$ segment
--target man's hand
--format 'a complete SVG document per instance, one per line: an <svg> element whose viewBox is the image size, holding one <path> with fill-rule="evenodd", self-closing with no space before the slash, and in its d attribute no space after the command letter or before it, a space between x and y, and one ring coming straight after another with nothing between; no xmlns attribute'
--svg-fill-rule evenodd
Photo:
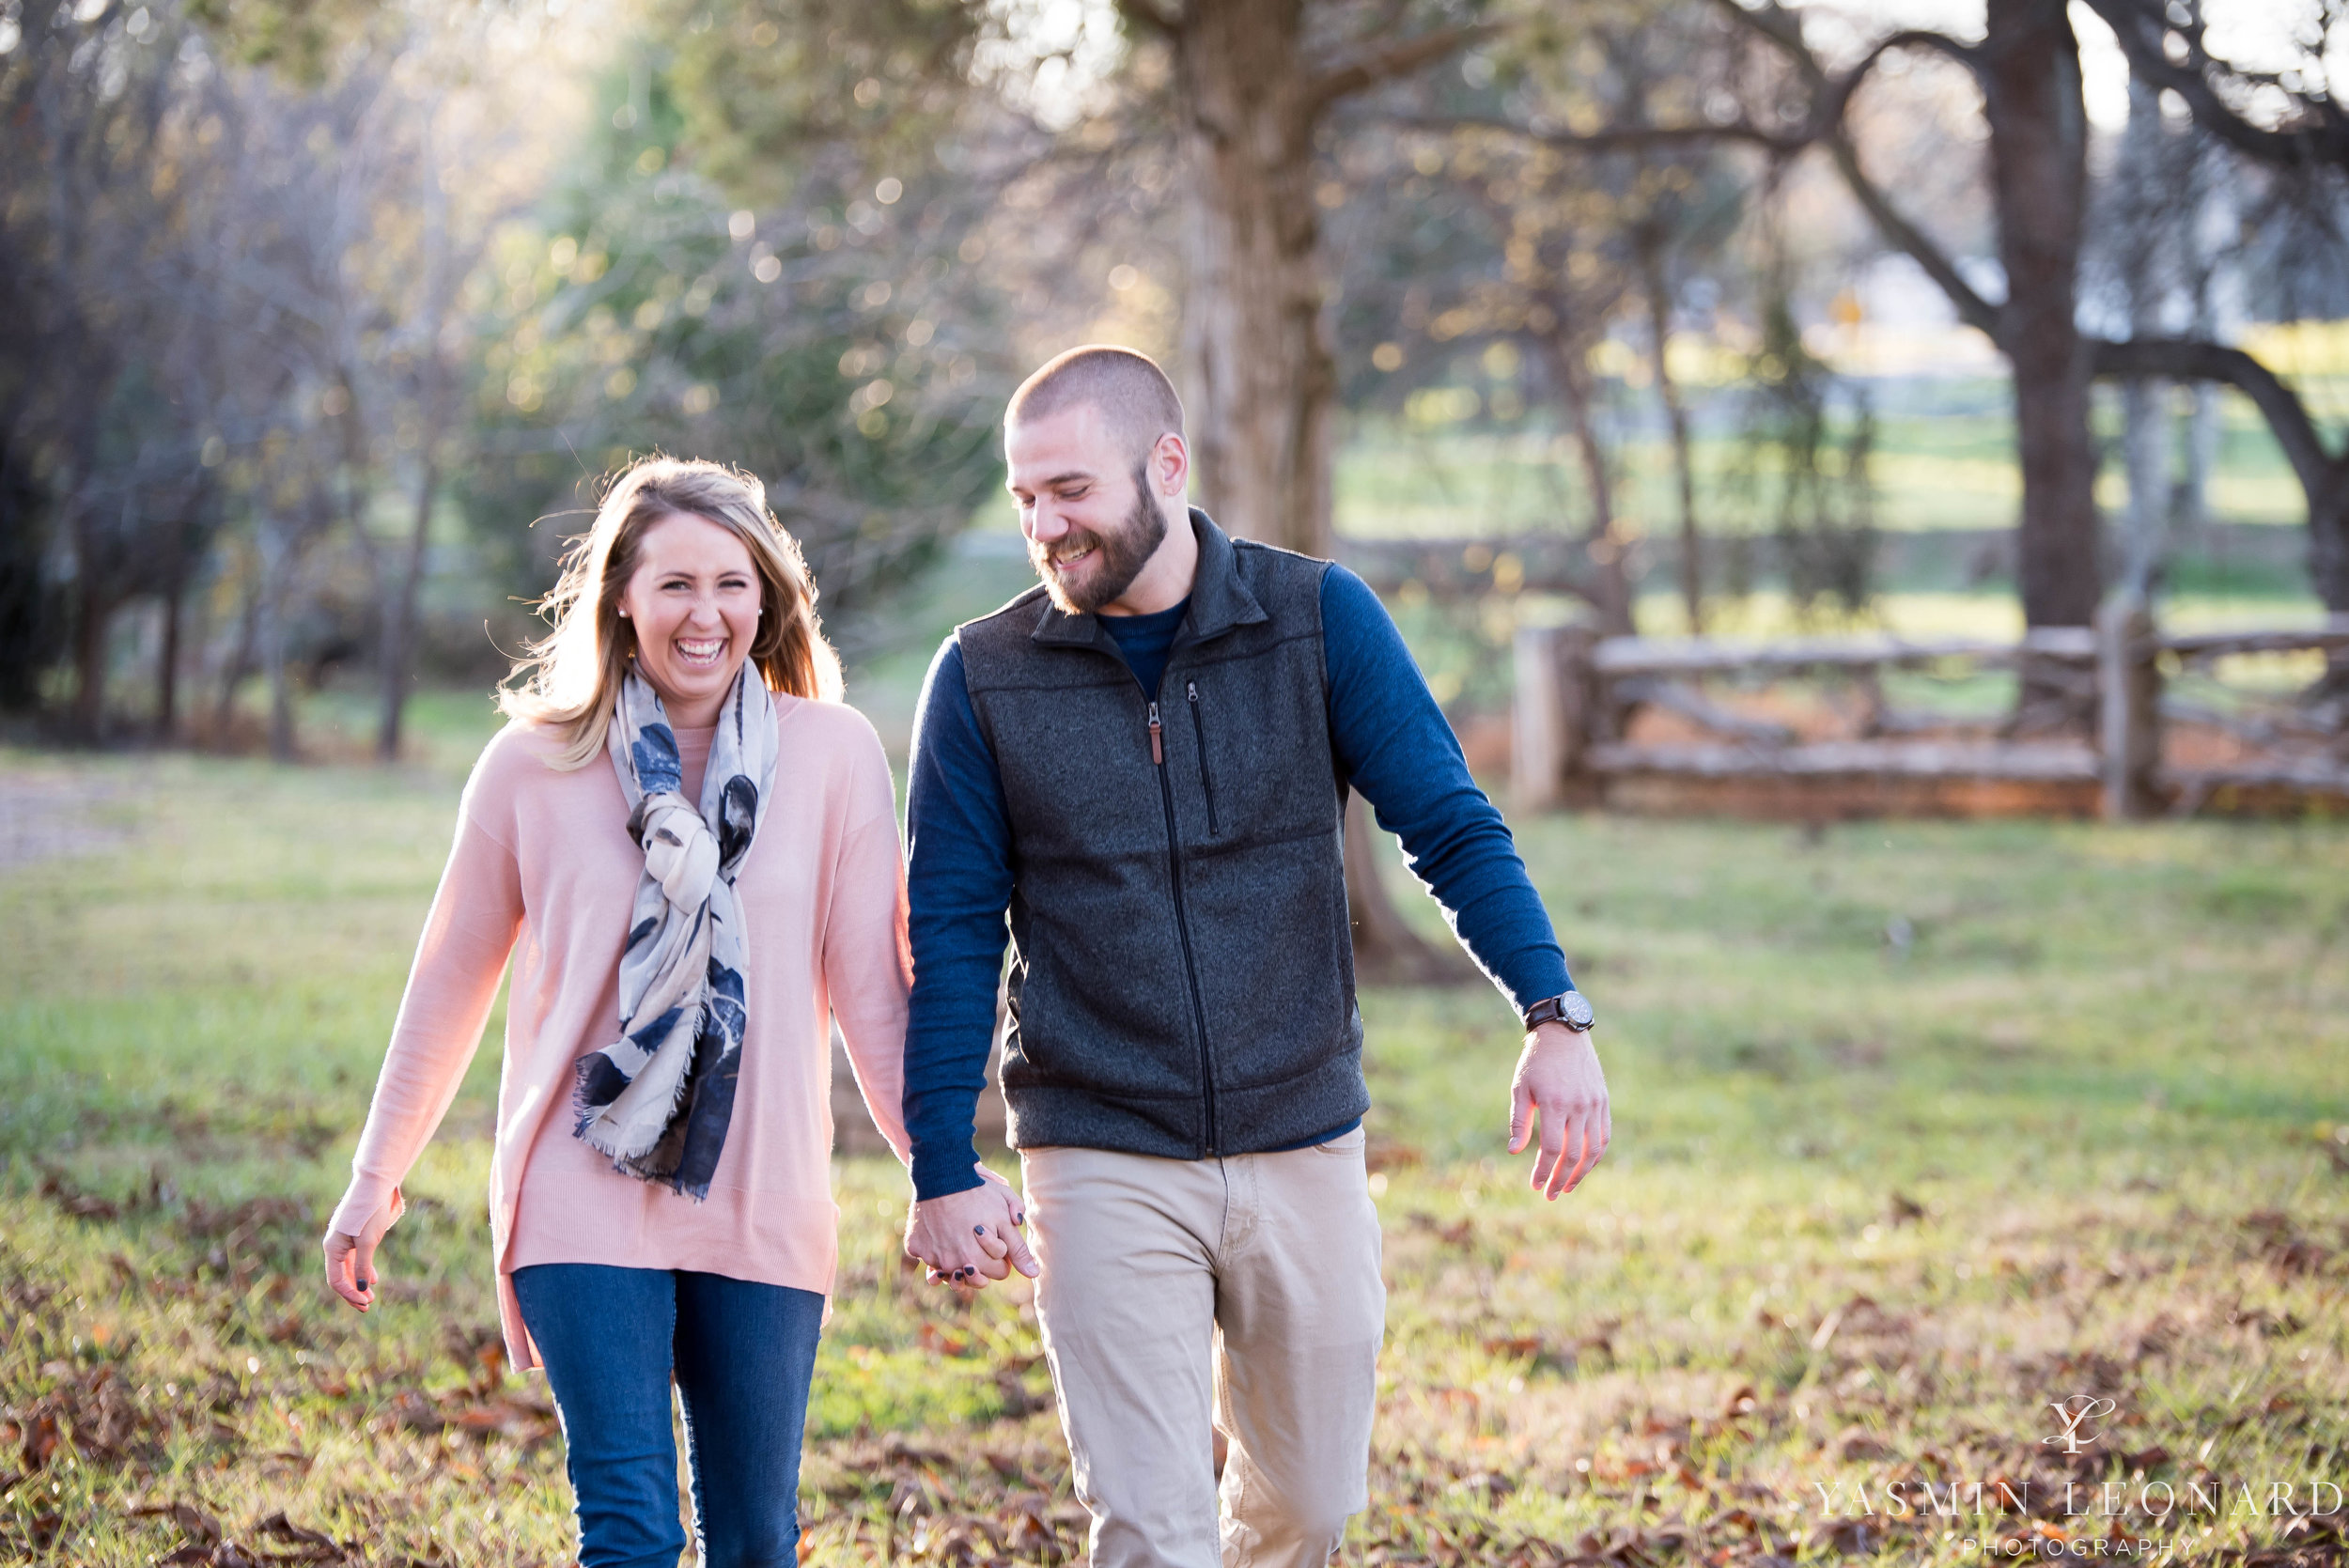
<svg viewBox="0 0 2349 1568"><path fill-rule="evenodd" d="M1014 1266L1031 1280L1040 1271L1019 1229L1024 1223L1024 1204L1006 1180L983 1165L976 1167L983 1180L979 1187L910 1204L904 1248L905 1255L928 1265L928 1281L978 1289L988 1281L1006 1279Z"/></svg>
<svg viewBox="0 0 2349 1568"><path fill-rule="evenodd" d="M1520 1153L1532 1136L1536 1111L1539 1117L1539 1146L1529 1185L1550 1200L1573 1189L1606 1151L1612 1132L1608 1089L1589 1032L1569 1031L1563 1023L1548 1022L1528 1035L1512 1084L1509 1153Z"/></svg>

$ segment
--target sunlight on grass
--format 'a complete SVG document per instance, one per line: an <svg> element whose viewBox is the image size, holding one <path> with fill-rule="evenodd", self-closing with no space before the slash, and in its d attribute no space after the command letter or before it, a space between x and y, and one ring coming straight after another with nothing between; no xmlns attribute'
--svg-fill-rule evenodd
<svg viewBox="0 0 2349 1568"><path fill-rule="evenodd" d="M1515 1031L1488 989L1367 994L1372 1147L1392 1296L1370 1511L1348 1532L1348 1563L1781 1562L1838 1555L1957 1562L1963 1539L2143 1534L2215 1561L2316 1537L2267 1514L2066 1515L2063 1483L2163 1481L2338 1482L2349 1436L2349 1339L2340 1309L2349 1246L2349 829L2310 825L1850 824L1827 830L1559 816L1516 824L1580 985L1599 1005L1617 1146L1578 1194L1545 1205L1501 1146ZM299 1553L306 1532L367 1543L370 1561L553 1563L568 1550L568 1494L544 1385L496 1361L484 1213L496 1028L409 1188L416 1205L384 1250L385 1304L364 1319L331 1306L314 1281L316 1227L335 1195L450 825L457 773L6 754L0 786L57 784L98 828L0 881L0 1025L13 1080L0 1106L0 1396L18 1478L0 1500L0 1554L20 1560L144 1564L212 1529L254 1553ZM1082 1537L1024 1287L964 1299L922 1284L896 1255L905 1187L891 1163L838 1161L843 1271L820 1358L803 1491L810 1563L1065 1561ZM1998 1478L2032 1484L2030 1512L1944 1517L1890 1511L1886 1485ZM2076 1461L2044 1445L2050 1401L2090 1391L2117 1400L2106 1440ZM1440 931L1432 904L1408 895L1407 917Z"/></svg>
<svg viewBox="0 0 2349 1568"><path fill-rule="evenodd" d="M1359 536L1469 536L1579 531L1589 506L1577 454L1568 441L1537 413L1516 426L1423 425L1382 415L1358 415L1342 437L1333 481L1338 531ZM1996 529L2012 525L2021 493L2006 387L1997 379L1915 379L1874 382L1877 426L1872 467L1877 523L1886 530ZM2237 521L2296 525L2305 518L2305 497L2254 407L2230 391L2221 396L2221 442L2207 497L2215 517ZM1649 393L1621 392L1608 438L1618 515L1657 531L1676 524L1679 502L1670 449ZM1756 506L1732 478L1742 458L1738 438L1742 393L1729 389L1695 396L1693 462L1699 515L1717 537ZM2125 483L2114 456L2099 474L2098 501L2109 509L2125 504ZM2118 404L2100 395L2094 420L2101 437L2117 455Z"/></svg>

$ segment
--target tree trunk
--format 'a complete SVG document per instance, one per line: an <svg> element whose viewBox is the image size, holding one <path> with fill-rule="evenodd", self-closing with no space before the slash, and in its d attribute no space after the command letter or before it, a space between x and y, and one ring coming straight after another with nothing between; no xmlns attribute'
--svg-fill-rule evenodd
<svg viewBox="0 0 2349 1568"><path fill-rule="evenodd" d="M1189 186L1183 341L1194 473L1206 506L1232 534L1321 556L1333 553L1331 416L1337 380L1324 313L1317 209L1312 186L1313 141L1324 101L1302 52L1302 0L1192 0L1168 30L1174 51ZM1403 924L1388 894L1367 824L1345 833L1345 859L1358 980L1366 984L1421 983L1474 974L1455 950L1435 950Z"/></svg>
<svg viewBox="0 0 2349 1568"><path fill-rule="evenodd" d="M177 704L182 630L184 589L180 572L175 570L163 592L163 627L156 670L157 691L155 728L158 740L166 744L172 739L177 726Z"/></svg>
<svg viewBox="0 0 2349 1568"><path fill-rule="evenodd" d="M1566 330L1566 301L1553 297L1547 303L1562 327L1538 337L1574 436L1591 506L1584 549L1591 568L1583 594L1596 611L1601 636L1636 635L1626 547L1613 516L1606 449L1597 430L1586 359L1588 346Z"/></svg>
<svg viewBox="0 0 2349 1568"><path fill-rule="evenodd" d="M1661 244L1653 241L1641 246L1641 263L1649 313L1654 381L1667 418L1677 489L1681 548L1680 581L1688 634L1703 635L1703 551L1693 491L1692 443L1688 411L1668 365L1671 302Z"/></svg>
<svg viewBox="0 0 2349 1568"><path fill-rule="evenodd" d="M97 588L94 571L86 567L77 609L74 649L76 684L70 724L77 739L93 744L102 738L108 641L114 607Z"/></svg>
<svg viewBox="0 0 2349 1568"><path fill-rule="evenodd" d="M262 599L267 585L257 578L250 581L239 616L237 630L220 677L211 723L210 744L217 750L226 750L230 743L237 691L251 667L258 644Z"/></svg>
<svg viewBox="0 0 2349 1568"><path fill-rule="evenodd" d="M276 522L264 519L259 529L262 577L259 629L262 659L269 694L268 741L271 757L279 762L291 762L297 757L297 740L288 666L287 613L292 569L290 546Z"/></svg>
<svg viewBox="0 0 2349 1568"><path fill-rule="evenodd" d="M2319 598L2332 615L2349 615L2349 457L2336 462L2330 484L2321 491L2310 491L2310 571ZM2335 703L2341 722L2349 722L2349 649L2337 649L2328 654L2326 671L2304 695L2304 701Z"/></svg>
<svg viewBox="0 0 2349 1568"><path fill-rule="evenodd" d="M2203 382L2193 387L2191 411L2186 417L2185 470L2176 505L2176 523L2192 549L2208 550L2211 541L2213 519L2209 504L2209 482L2217 467L2221 428L2221 406L2217 387Z"/></svg>
<svg viewBox="0 0 2349 1568"><path fill-rule="evenodd" d="M1323 556L1332 551L1330 422L1337 380L1325 322L1312 160L1317 110L1301 48L1301 0L1192 0L1174 34L1190 189L1187 228L1189 275L1183 331L1195 468L1201 492L1219 520L1234 534Z"/></svg>
<svg viewBox="0 0 2349 1568"><path fill-rule="evenodd" d="M2123 452L2128 491L2127 525L2118 576L2121 583L2141 598L2151 598L2153 581L2164 556L2170 492L2168 470L2170 436L2166 382L2137 380L2123 388Z"/></svg>
<svg viewBox="0 0 2349 1568"><path fill-rule="evenodd" d="M1999 316L2001 345L2012 364L2016 428L2024 491L2018 540L2019 581L2028 627L2086 627L2092 623L2100 596L2098 522L2092 490L2096 463L2090 425L2091 352L2076 325L2076 294L2086 192L2086 123L2077 42L2062 0L1988 0L1983 78L1990 132L1992 181L2008 295Z"/></svg>
<svg viewBox="0 0 2349 1568"><path fill-rule="evenodd" d="M2313 588L2330 614L2349 616L2349 456L2335 459L2328 484L2307 491L2310 513L2310 569Z"/></svg>
<svg viewBox="0 0 2349 1568"><path fill-rule="evenodd" d="M379 663L381 684L377 754L380 761L396 762L399 752L402 720L413 651L413 631L419 590L427 551L432 505L437 489L438 474L428 440L422 460L413 520L400 577L384 610Z"/></svg>
<svg viewBox="0 0 2349 1568"><path fill-rule="evenodd" d="M441 183L432 114L428 111L419 146L418 190L424 226L426 349L418 383L419 424L418 474L414 515L401 574L384 612L381 652L381 706L377 744L379 760L397 761L415 639L416 608L439 478L438 448L451 380L441 359L451 277L446 195ZM354 520L354 530L364 536L364 525Z"/></svg>
<svg viewBox="0 0 2349 1568"><path fill-rule="evenodd" d="M1430 944L1408 926L1380 880L1382 863L1392 859L1377 831L1370 806L1350 791L1345 808L1344 831L1346 873L1358 983L1373 985L1463 985L1479 977L1456 946ZM1377 890L1373 897L1362 897L1359 886L1367 877Z"/></svg>
<svg viewBox="0 0 2349 1568"><path fill-rule="evenodd" d="M2148 601L2163 554L2172 496L2169 474L2171 422L2168 383L2139 378L2124 384L2123 449L2128 493L2125 534L2119 579L2123 590ZM2130 83L2128 117L2118 173L2123 222L2132 233L2121 260L2122 280L2127 295L2132 336L2147 336L2158 332L2163 255L2168 239L2155 215L2165 171L2164 140L2156 92L2139 77Z"/></svg>

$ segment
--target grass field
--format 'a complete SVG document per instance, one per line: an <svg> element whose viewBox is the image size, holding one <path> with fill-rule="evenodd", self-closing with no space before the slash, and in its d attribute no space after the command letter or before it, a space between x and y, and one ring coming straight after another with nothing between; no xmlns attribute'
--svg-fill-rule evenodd
<svg viewBox="0 0 2349 1568"><path fill-rule="evenodd" d="M1377 1191L1392 1287L1371 1508L1348 1536L1350 1563L1972 1560L1967 1542L2156 1541L2205 1560L2340 1561L2338 1483L2349 1479L2349 830L2340 826L1850 825L1828 831L1560 817L1521 824L1522 842L1603 1022L1617 1146L1581 1192L1546 1207L1500 1149L1512 1031L1487 992L1368 995ZM562 1561L568 1500L542 1385L481 1358L493 1323L483 1207L499 1024L408 1189L418 1202L385 1249L386 1304L364 1321L333 1304L315 1278L315 1235L342 1175L446 837L470 732L449 724L431 762L404 770L0 753L10 864L0 875L0 1561L498 1563ZM958 1303L919 1285L894 1256L905 1188L892 1165L840 1162L845 1267L819 1368L803 1494L811 1563L1064 1561L1083 1539L1027 1304L1017 1291ZM2050 1403L2087 1393L2115 1400L2085 1453L2061 1456Z"/></svg>
<svg viewBox="0 0 2349 1568"><path fill-rule="evenodd" d="M1364 418L1348 427L1335 471L1336 515L1341 532L1370 536L1488 536L1580 526L1587 504L1573 450L1544 421L1532 417L1509 423L1419 424L1407 419ZM1877 412L1871 471L1878 525L1892 531L1999 527L2012 522L2021 495L2009 389L2002 380L1950 376L1880 380L1867 384ZM2296 525L2305 516L2305 499L2262 419L2248 400L2231 393L2221 396L2218 445L2207 501L2216 516L2240 521ZM1676 526L1677 502L1671 458L1650 392L1619 389L1610 409L1631 429L1612 442L1617 512L1629 523L1657 535ZM1744 393L1736 387L1716 387L1694 394L1696 499L1710 532L1721 533L1756 505L1729 477L1738 464ZM2109 512L2126 505L2126 482L2118 461L2119 401L2100 387L2093 423L2110 457L2100 474L2096 499Z"/></svg>

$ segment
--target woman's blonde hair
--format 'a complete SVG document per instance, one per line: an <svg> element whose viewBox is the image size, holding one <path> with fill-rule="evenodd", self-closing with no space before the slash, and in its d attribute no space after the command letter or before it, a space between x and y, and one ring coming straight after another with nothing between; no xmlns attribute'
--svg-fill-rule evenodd
<svg viewBox="0 0 2349 1568"><path fill-rule="evenodd" d="M603 751L618 692L634 655L633 630L618 613L622 595L636 567L645 533L669 515L691 515L728 528L745 543L761 585L762 613L749 658L770 691L833 702L842 696L841 668L815 613L816 589L798 544L767 508L762 482L747 473L713 462L656 457L636 462L614 479L587 533L570 541L556 585L537 607L552 630L529 647L499 691L499 707L507 717L548 725L564 744L552 765L565 770L583 767Z"/></svg>

